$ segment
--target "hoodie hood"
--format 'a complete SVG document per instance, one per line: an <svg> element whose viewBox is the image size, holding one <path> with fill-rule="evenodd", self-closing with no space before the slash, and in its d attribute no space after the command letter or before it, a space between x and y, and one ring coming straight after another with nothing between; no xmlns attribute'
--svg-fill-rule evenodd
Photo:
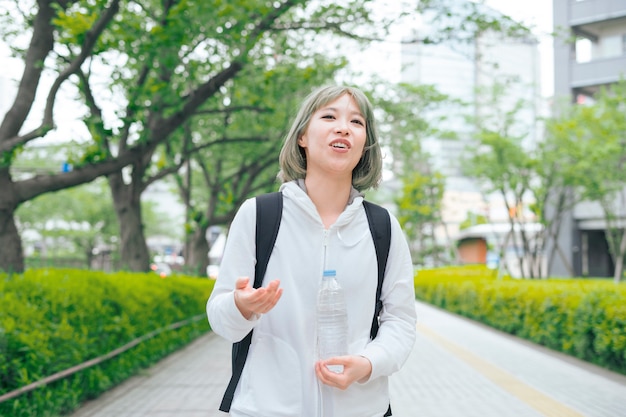
<svg viewBox="0 0 626 417"><path fill-rule="evenodd" d="M328 228L328 232L332 234L336 233L337 237L348 247L354 246L363 239L368 237L370 231L364 216L363 203L364 198L362 193L352 187L348 204L344 210L337 219L335 223ZM306 188L303 180L296 180L282 184L280 190L286 198L293 201L299 209L305 212L308 217L322 228L324 227L321 219L314 204L306 192ZM355 221L364 222L364 227L351 227Z"/></svg>
<svg viewBox="0 0 626 417"><path fill-rule="evenodd" d="M323 224L314 204L307 193L305 184L303 179L293 180L282 184L279 189L283 195L293 201L299 207L321 224ZM329 228L331 229L344 227L351 222L354 218L362 209L362 204L364 195L352 186L350 193L348 204L335 223Z"/></svg>

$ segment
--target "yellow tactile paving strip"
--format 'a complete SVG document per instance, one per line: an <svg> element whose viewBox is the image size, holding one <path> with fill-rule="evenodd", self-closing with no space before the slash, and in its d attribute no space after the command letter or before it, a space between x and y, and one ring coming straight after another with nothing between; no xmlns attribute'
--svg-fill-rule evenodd
<svg viewBox="0 0 626 417"><path fill-rule="evenodd" d="M518 379L509 373L483 359L453 342L445 338L426 326L418 324L417 329L420 333L452 353L457 357L465 362L497 385L547 417L585 417L584 415L548 396Z"/></svg>

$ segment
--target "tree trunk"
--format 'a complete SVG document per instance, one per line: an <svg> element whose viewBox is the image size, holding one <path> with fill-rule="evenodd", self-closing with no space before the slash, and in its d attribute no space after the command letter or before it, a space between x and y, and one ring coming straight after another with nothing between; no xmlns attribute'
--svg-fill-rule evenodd
<svg viewBox="0 0 626 417"><path fill-rule="evenodd" d="M11 179L8 169L0 169L0 200L0 271L21 273L24 272L24 257L21 238L15 223L15 211L17 206L12 197L15 195L14 188L14 184Z"/></svg>
<svg viewBox="0 0 626 417"><path fill-rule="evenodd" d="M624 268L624 259L626 252L626 228L625 228L622 235L619 250L615 260L614 282L619 283L622 277Z"/></svg>
<svg viewBox="0 0 626 417"><path fill-rule="evenodd" d="M208 253L210 249L206 236L208 228L207 226L198 226L189 237L188 253L186 254L185 261L187 272L200 276L205 276L208 264L209 264Z"/></svg>
<svg viewBox="0 0 626 417"><path fill-rule="evenodd" d="M134 183L125 184L121 173L116 173L109 176L109 183L112 194L114 207L116 212L120 229L120 257L122 269L139 272L145 271L149 271L149 265L150 259L143 226L141 208L141 192Z"/></svg>
<svg viewBox="0 0 626 417"><path fill-rule="evenodd" d="M94 262L94 258L95 258L93 246L94 245L90 245L89 247L85 249L86 262L86 266L88 269L92 269L95 267Z"/></svg>
<svg viewBox="0 0 626 417"><path fill-rule="evenodd" d="M6 272L15 272L20 273L24 272L24 258L21 238L16 227L14 215L14 211L9 209L0 208L0 270Z"/></svg>

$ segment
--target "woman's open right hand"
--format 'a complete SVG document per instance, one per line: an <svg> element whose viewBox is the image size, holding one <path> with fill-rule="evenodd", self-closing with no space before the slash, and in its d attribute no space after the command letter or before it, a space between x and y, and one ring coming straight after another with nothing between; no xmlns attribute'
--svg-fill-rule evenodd
<svg viewBox="0 0 626 417"><path fill-rule="evenodd" d="M265 287L255 289L250 285L250 281L248 277L239 277L236 282L234 296L235 303L240 312L246 319L250 319L255 314L262 314L271 310L276 304L280 298L283 290L280 286L280 281L277 279L272 281Z"/></svg>

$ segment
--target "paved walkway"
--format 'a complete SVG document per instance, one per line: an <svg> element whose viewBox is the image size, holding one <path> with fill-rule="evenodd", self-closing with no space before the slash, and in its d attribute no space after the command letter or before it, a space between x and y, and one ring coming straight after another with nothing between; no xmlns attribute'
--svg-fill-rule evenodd
<svg viewBox="0 0 626 417"><path fill-rule="evenodd" d="M404 368L391 378L392 409L395 417L626 417L626 377L602 369L534 345L424 304L416 303L418 318L418 337L413 351ZM167 358L152 368L82 407L71 417L221 417L227 415L216 410L230 374L230 345L218 336L209 334Z"/></svg>

